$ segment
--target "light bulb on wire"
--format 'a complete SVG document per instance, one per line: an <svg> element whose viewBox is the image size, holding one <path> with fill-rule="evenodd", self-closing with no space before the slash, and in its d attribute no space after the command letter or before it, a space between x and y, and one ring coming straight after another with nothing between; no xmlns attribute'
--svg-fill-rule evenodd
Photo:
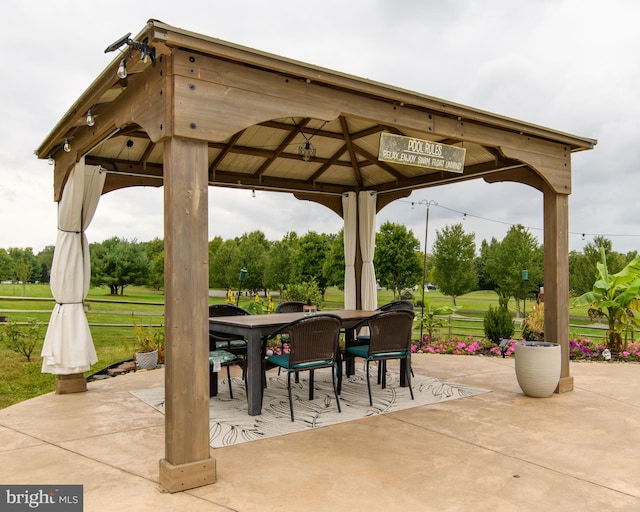
<svg viewBox="0 0 640 512"><path fill-rule="evenodd" d="M117 72L117 76L122 79L126 78L127 76L127 72L125 59L121 59Z"/></svg>

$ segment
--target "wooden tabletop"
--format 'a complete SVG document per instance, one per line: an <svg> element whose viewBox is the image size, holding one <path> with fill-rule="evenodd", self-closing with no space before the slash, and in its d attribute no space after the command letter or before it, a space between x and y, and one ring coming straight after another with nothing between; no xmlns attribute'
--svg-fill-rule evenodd
<svg viewBox="0 0 640 512"><path fill-rule="evenodd" d="M368 318L378 311L360 310L330 310L314 313L305 313L301 312L287 313L279 313L264 315L251 315L229 316L209 317L210 324L220 324L244 327L250 329L254 328L277 327L291 322L307 316L311 316L320 315L324 313L338 316L344 321L357 321Z"/></svg>

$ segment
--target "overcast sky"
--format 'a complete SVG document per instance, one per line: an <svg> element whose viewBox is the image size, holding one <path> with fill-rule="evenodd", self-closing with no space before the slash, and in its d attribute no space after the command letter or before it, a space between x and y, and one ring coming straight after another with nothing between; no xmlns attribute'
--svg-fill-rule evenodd
<svg viewBox="0 0 640 512"><path fill-rule="evenodd" d="M638 169L640 157L640 2L633 0L449 0L324 0L316 2L248 0L152 1L23 0L4 8L0 22L0 47L3 53L0 86L0 247L32 247L35 253L56 241L56 205L53 201L53 168L33 153L71 105L115 57L103 49L128 32L137 35L152 17L174 26L287 57L599 141L595 149L573 155L573 192L570 198L570 249L579 250L597 234L611 239L615 251L640 250L640 173ZM521 184L488 184L478 180L415 191L410 198L392 203L378 214L378 226L387 220L407 225L424 245L426 207L410 203L428 199L439 203L429 211L428 245L430 251L438 229L463 221L464 230L475 233L477 247L483 239L502 238L513 223L523 224L542 242L542 194ZM287 231L336 233L343 224L339 216L314 203L297 201L287 194L243 191L210 187L209 237L231 238L260 228L270 240L279 240ZM162 189L134 188L103 195L87 235L91 243L115 236L144 241L163 236Z"/></svg>

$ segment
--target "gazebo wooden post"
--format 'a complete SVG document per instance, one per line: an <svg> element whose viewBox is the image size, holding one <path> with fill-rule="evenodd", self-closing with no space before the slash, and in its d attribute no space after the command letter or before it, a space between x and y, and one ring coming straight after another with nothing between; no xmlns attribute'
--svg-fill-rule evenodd
<svg viewBox="0 0 640 512"><path fill-rule="evenodd" d="M161 485L171 493L213 483L216 479L215 459L210 457L209 442L208 312L208 210L207 143L172 137L164 142L165 269L165 323L166 345L165 384L165 458L160 461L159 476Z"/></svg>
<svg viewBox="0 0 640 512"><path fill-rule="evenodd" d="M561 347L562 357L560 380L556 392L561 393L573 390L573 378L570 374L569 360L569 292L568 245L568 195L554 192L546 183L543 187L544 199L544 272L545 300L544 330L545 340L559 343Z"/></svg>

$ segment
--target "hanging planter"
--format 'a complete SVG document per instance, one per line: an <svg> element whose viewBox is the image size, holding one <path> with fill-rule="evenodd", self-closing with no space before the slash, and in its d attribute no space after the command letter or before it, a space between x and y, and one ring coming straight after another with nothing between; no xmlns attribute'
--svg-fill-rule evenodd
<svg viewBox="0 0 640 512"><path fill-rule="evenodd" d="M561 347L557 343L533 341L524 341L516 344L515 351L515 370L518 383L525 395L540 398L551 396L557 387L560 378L561 366Z"/></svg>

